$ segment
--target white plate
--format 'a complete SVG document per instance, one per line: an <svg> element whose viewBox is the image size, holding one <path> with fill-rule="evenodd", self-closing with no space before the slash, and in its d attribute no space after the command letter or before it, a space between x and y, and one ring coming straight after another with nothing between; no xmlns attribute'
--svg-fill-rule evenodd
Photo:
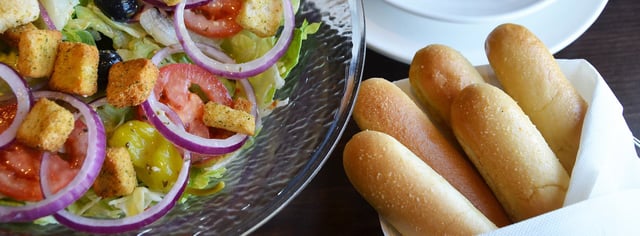
<svg viewBox="0 0 640 236"><path fill-rule="evenodd" d="M446 1L438 0L384 0L385 2L411 13L421 16L438 20L461 23L476 23L500 20L510 20L527 15L543 8L556 0L450 0Z"/></svg>
<svg viewBox="0 0 640 236"><path fill-rule="evenodd" d="M445 44L459 51L475 65L487 64L484 48L484 42L487 36L496 26L505 22L494 22L475 24L461 24L434 20L410 14L386 3L382 0L368 0L363 2L365 11L366 29L366 41L369 48L395 60L408 64L410 63L415 52L426 45L434 43ZM607 0L556 0L547 7L527 16L510 21L527 27L544 42L553 54L565 47L576 39L595 21L606 5Z"/></svg>

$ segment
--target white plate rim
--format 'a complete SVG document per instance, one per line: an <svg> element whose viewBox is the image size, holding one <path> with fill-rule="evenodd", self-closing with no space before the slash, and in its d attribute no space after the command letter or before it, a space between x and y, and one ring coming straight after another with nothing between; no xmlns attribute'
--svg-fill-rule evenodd
<svg viewBox="0 0 640 236"><path fill-rule="evenodd" d="M503 20L509 20L518 18L532 13L544 8L556 0L535 0L525 1L497 2L494 0L484 0L466 1L455 4L461 4L466 6L464 8L454 9L444 6L455 1L448 1L444 2L439 0L428 1L424 0L383 0L387 3L405 11L419 16L431 18L437 20L460 23L476 23ZM486 3L502 4L498 6L490 6L484 9L479 8L478 6ZM465 9L476 9L471 12Z"/></svg>
<svg viewBox="0 0 640 236"><path fill-rule="evenodd" d="M476 24L461 24L434 20L410 14L387 4L382 0L363 1L366 27L366 39L367 47L387 57L409 65L415 52L424 46L435 43L445 44L461 52L474 65L488 64L484 50L484 41L489 32L498 25L506 22L500 21ZM604 9L608 0L557 0L544 9L530 15L507 22L521 24L528 28L542 40L552 53L556 53L574 41L592 25ZM425 33L429 28L433 30L429 34Z"/></svg>

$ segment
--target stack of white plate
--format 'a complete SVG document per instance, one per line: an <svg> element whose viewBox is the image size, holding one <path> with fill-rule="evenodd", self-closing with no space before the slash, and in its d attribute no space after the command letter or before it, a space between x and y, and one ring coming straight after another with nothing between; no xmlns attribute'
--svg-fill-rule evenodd
<svg viewBox="0 0 640 236"><path fill-rule="evenodd" d="M426 45L437 43L446 45L456 49L464 55L475 65L487 64L484 48L484 42L489 32L501 23L516 23L526 26L542 40L554 54L575 40L591 26L605 7L607 0L446 0L365 0L364 4L366 23L366 41L369 48L379 53L398 61L409 64L415 52Z"/></svg>

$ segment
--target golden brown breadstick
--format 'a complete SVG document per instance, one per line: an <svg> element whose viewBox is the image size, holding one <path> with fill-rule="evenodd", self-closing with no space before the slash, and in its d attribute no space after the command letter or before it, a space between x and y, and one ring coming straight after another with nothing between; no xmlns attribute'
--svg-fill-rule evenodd
<svg viewBox="0 0 640 236"><path fill-rule="evenodd" d="M479 83L468 86L460 92L454 101L451 108L451 122L454 133L467 154L493 191L505 209L514 221L520 221L561 207L569 184L569 176L540 133L513 99L503 91L496 87L487 83Z"/></svg>
<svg viewBox="0 0 640 236"><path fill-rule="evenodd" d="M374 208L384 218L389 222L403 235L474 235L493 230L497 227L477 209L459 192L431 168L402 144L389 135L375 131L361 131L352 137L346 145L343 154L343 162L346 174L355 188Z"/></svg>
<svg viewBox="0 0 640 236"><path fill-rule="evenodd" d="M489 62L505 91L514 98L540 131L567 171L571 173L576 159L584 116L587 109L587 104L572 85L566 78L552 55L543 43L533 33L523 26L515 24L503 24L494 29L489 35L485 44L485 48Z"/></svg>
<svg viewBox="0 0 640 236"><path fill-rule="evenodd" d="M468 199L484 214L498 226L503 226L511 223L504 210L471 162L465 157L463 153L447 140L431 122L427 116L410 97L394 84L382 78L370 78L361 83L360 90L354 106L353 117L359 127L363 130L373 130L385 133L393 137L408 148L441 175Z"/></svg>
<svg viewBox="0 0 640 236"><path fill-rule="evenodd" d="M484 82L484 79L471 63L459 52L445 45L437 44L432 44L421 49L416 52L410 65L409 74L409 80L412 88L418 99L426 108L431 115L432 120L446 125L450 125L450 107L453 100L458 93L465 87L470 84Z"/></svg>

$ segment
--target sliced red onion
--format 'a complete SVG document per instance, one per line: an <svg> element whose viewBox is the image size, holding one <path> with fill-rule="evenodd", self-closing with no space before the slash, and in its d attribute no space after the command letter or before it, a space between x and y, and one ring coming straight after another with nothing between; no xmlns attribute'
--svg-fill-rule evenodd
<svg viewBox="0 0 640 236"><path fill-rule="evenodd" d="M97 109L97 108L105 105L108 104L106 96L99 98L90 102L89 104L94 110Z"/></svg>
<svg viewBox="0 0 640 236"><path fill-rule="evenodd" d="M40 15L48 29L53 30L57 30L57 28L53 22L46 9L42 4L43 3L39 2L40 14Z"/></svg>
<svg viewBox="0 0 640 236"><path fill-rule="evenodd" d="M205 5L211 2L213 0L186 0L186 4L185 9L189 9ZM167 4L160 0L142 0L145 2L159 8L166 9L171 9L175 7L176 6L168 6Z"/></svg>
<svg viewBox="0 0 640 236"><path fill-rule="evenodd" d="M198 47L208 56L225 63L233 63L236 62L219 48L208 44L201 43L197 43ZM154 64L159 65L167 57L176 53L185 52L180 44L173 44L163 48L156 53L151 59Z"/></svg>
<svg viewBox="0 0 640 236"><path fill-rule="evenodd" d="M106 138L103 124L98 115L91 107L74 97L70 95L63 93L51 91L38 91L33 94L36 98L46 97L55 100L62 100L69 104L78 110L84 119L88 130L88 141L87 154L76 176L63 188L53 195L48 191L44 192L45 198L41 201L16 207L0 206L0 222L13 222L32 221L42 217L50 215L61 210L81 197L91 186L99 173L101 167L104 160L106 145ZM47 172L45 168L49 159L47 155L43 155L43 160L41 174L41 186L45 190L49 190L48 186L45 182Z"/></svg>
<svg viewBox="0 0 640 236"><path fill-rule="evenodd" d="M290 43L293 36L294 24L294 13L290 0L283 0L284 16L284 27L275 45L266 53L261 57L249 62L237 64L233 63L224 63L211 58L204 54L196 45L189 34L184 23L184 18L185 2L180 2L176 7L174 14L174 26L176 30L178 38L185 51L194 62L214 74L232 79L241 79L257 75L263 72L275 64L280 57L285 53Z"/></svg>
<svg viewBox="0 0 640 236"><path fill-rule="evenodd" d="M141 213L133 216L117 219L105 219L89 218L76 215L65 210L59 211L52 216L61 224L76 230L91 233L105 233L110 234L121 233L132 230L138 229L154 222L163 216L174 207L176 203L182 194L187 184L190 166L191 158L190 152L184 150L183 157L183 164L176 181L172 187L162 200L150 207L146 209ZM182 124L177 124L183 129Z"/></svg>
<svg viewBox="0 0 640 236"><path fill-rule="evenodd" d="M12 68L4 63L0 63L0 76L9 86L14 94L17 101L17 107L16 114L12 122L5 131L0 134L0 148L3 148L14 140L18 129L22 121L30 110L33 103L33 97L26 81Z"/></svg>
<svg viewBox="0 0 640 236"><path fill-rule="evenodd" d="M241 134L237 134L225 139L217 139L205 138L189 133L185 130L180 128L166 116L164 112L160 108L158 104L160 103L155 97L154 93L152 93L147 100L141 104L142 108L152 125L165 137L174 144L189 151L202 154L213 155L219 155L232 152L240 148L247 140L247 135Z"/></svg>
<svg viewBox="0 0 640 236"><path fill-rule="evenodd" d="M242 134L236 134L225 139L210 139L191 134L184 130L176 126L162 109L164 105L158 101L153 92L146 101L140 104L151 124L155 126L158 131L170 141L176 145L195 153L211 155L219 155L232 152L240 148L244 143L248 137ZM252 114L255 118L257 128L261 123L257 108L255 94L253 88L247 79L239 80L244 89L248 99L252 105ZM162 60L172 54L176 53L183 52L181 45L172 45L157 52L151 59L154 64L159 65ZM204 51L212 56L224 61L233 62L233 60L216 48L212 46L204 44L198 44Z"/></svg>
<svg viewBox="0 0 640 236"><path fill-rule="evenodd" d="M50 166L49 165L50 160L51 156L51 153L47 151L43 152L40 167L40 181L41 179L40 186L43 193L43 196L46 196L51 195L52 190L50 189L50 185L47 181L49 174L49 168L45 168Z"/></svg>

